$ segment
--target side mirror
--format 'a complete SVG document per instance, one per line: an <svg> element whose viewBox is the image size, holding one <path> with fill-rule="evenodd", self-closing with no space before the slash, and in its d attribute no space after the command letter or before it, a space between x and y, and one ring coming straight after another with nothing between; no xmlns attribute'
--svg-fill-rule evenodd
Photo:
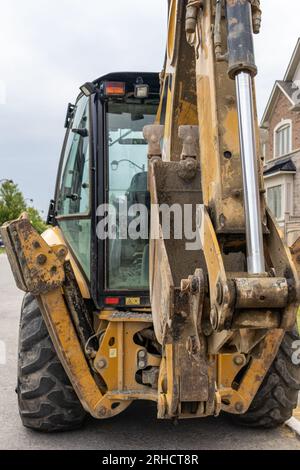
<svg viewBox="0 0 300 470"><path fill-rule="evenodd" d="M72 129L72 132L79 135L84 138L89 136L89 133L87 129Z"/></svg>
<svg viewBox="0 0 300 470"><path fill-rule="evenodd" d="M74 105L70 103L68 105L66 117L64 127L67 128L68 128L70 123L73 118L74 113L75 109L75 105Z"/></svg>

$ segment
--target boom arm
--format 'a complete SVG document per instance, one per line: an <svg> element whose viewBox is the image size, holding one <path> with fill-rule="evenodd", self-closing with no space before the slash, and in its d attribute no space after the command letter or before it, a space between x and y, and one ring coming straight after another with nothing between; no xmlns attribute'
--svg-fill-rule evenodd
<svg viewBox="0 0 300 470"><path fill-rule="evenodd" d="M186 403L203 403L197 408L199 416L218 412L219 406L232 413L244 413L249 407L277 352L285 330L293 328L298 307L299 283L296 269L290 254L265 203L255 98L254 76L257 72L254 59L253 34L259 31L261 16L259 0L198 0L180 1L172 0L169 6L169 30L162 98L158 120L164 127L163 149L159 152L153 142L159 142L162 126L148 128L150 168L149 183L153 203L158 204L164 200L179 203L183 211L186 203L194 206L193 220L202 242L202 249L192 256L174 240L164 240L159 214L152 218L152 231L161 235L159 240L151 240L151 293L153 317L156 334L164 349L160 380L165 416L184 415L189 408ZM244 372L235 391L230 386L237 371L230 369L223 354L241 354L238 361ZM194 387L186 391L186 370L191 370ZM181 151L183 135L184 144L194 142L187 152ZM195 368L194 362L200 364L201 374ZM199 150L197 146L194 135L199 135ZM215 361L219 365L215 376ZM212 387L217 382L217 393Z"/></svg>

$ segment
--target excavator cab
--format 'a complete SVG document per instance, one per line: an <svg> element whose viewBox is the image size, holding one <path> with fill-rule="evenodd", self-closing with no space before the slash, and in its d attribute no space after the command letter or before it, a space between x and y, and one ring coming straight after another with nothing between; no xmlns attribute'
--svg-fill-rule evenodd
<svg viewBox="0 0 300 470"><path fill-rule="evenodd" d="M118 73L104 76L94 82L90 90L80 94L74 106L68 107L67 128L56 188L55 201L51 201L52 213L49 221L61 229L67 244L92 289L95 304L101 308L106 306L128 307L132 301L138 306L149 306L149 261L149 228L150 198L147 187L147 143L143 135L143 128L154 123L159 103L159 76L154 73ZM133 239L128 232L137 215L133 213L134 208L141 211L139 226L140 236ZM96 221L92 214L97 214Z"/></svg>

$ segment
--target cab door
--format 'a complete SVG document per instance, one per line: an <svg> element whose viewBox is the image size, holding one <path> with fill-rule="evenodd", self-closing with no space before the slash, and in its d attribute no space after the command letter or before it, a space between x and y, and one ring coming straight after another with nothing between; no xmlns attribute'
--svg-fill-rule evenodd
<svg viewBox="0 0 300 470"><path fill-rule="evenodd" d="M60 169L57 186L56 203L56 220L63 233L66 241L71 251L88 280L90 280L91 240L91 169L92 135L90 102L89 98L82 96L78 100L68 129L61 161Z"/></svg>

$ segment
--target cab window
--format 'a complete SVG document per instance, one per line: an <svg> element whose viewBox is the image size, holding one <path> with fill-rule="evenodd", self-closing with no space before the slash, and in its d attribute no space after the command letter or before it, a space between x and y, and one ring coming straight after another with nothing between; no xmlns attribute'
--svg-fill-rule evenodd
<svg viewBox="0 0 300 470"><path fill-rule="evenodd" d="M153 124L157 110L157 104L120 103L110 102L107 107L107 115L106 120L107 124L108 158L108 180L106 200L109 204L115 207L117 215L117 237L107 241L106 288L110 290L145 290L149 289L149 245L148 234L137 239L131 239L128 232L126 239L119 236L120 230L119 223L121 219L120 209L126 204L128 210L135 205L141 205L149 210L141 214L144 227L149 228L148 216L150 207L150 196L147 190L147 144L143 136L143 129L145 125ZM127 221L131 223L131 215Z"/></svg>
<svg viewBox="0 0 300 470"><path fill-rule="evenodd" d="M70 124L62 162L57 198L56 217L59 225L69 245L80 264L83 268L88 278L90 277L90 247L91 231L90 208L90 128L89 105L88 98L82 97L77 103L74 112L74 117Z"/></svg>
<svg viewBox="0 0 300 470"><path fill-rule="evenodd" d="M78 103L75 110L75 116L70 128L64 154L64 158L62 168L57 210L57 216L77 214L87 214L89 210L90 189L89 178L89 123L88 102L86 97L83 97Z"/></svg>

